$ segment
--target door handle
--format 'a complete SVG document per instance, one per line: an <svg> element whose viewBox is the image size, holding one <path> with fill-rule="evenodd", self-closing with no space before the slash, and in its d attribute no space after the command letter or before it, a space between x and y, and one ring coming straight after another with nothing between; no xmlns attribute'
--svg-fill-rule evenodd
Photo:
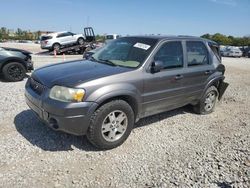
<svg viewBox="0 0 250 188"><path fill-rule="evenodd" d="M206 70L205 73L207 75L212 73L212 71L210 70Z"/></svg>
<svg viewBox="0 0 250 188"><path fill-rule="evenodd" d="M175 80L179 80L183 78L183 75L176 75L175 78Z"/></svg>

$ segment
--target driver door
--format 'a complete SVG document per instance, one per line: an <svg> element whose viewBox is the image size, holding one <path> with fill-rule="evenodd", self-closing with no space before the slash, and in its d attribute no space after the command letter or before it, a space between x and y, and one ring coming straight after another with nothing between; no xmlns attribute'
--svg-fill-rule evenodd
<svg viewBox="0 0 250 188"><path fill-rule="evenodd" d="M184 75L184 63L182 41L169 41L165 42L161 45L151 61L161 61L164 66L162 70L157 73L145 72L143 102L144 116L148 116L179 107L185 103L185 94L183 86L184 78L183 73Z"/></svg>

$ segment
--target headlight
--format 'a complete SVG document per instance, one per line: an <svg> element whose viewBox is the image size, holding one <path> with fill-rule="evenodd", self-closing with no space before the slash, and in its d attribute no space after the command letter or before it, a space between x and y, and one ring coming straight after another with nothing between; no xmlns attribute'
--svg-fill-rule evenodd
<svg viewBox="0 0 250 188"><path fill-rule="evenodd" d="M83 100L85 93L84 89L66 88L68 87L58 86L54 86L51 90L49 96L50 98L61 101L66 102L81 102Z"/></svg>

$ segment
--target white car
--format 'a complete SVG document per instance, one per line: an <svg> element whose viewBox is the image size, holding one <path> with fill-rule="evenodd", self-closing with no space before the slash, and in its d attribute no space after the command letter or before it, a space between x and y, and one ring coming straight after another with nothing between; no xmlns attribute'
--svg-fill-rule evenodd
<svg viewBox="0 0 250 188"><path fill-rule="evenodd" d="M61 32L51 33L50 34L41 36L41 42L40 42L42 50L43 49L56 50L58 51L62 46L66 46L72 44L77 44L77 43L81 45L84 44L85 36L81 34L75 34L71 32L63 31L65 32Z"/></svg>
<svg viewBox="0 0 250 188"><path fill-rule="evenodd" d="M105 42L107 43L113 40L117 39L121 37L121 35L115 34L107 34L105 37Z"/></svg>
<svg viewBox="0 0 250 188"><path fill-rule="evenodd" d="M225 50L224 50L222 55L226 57L242 57L243 53L239 48L229 48Z"/></svg>

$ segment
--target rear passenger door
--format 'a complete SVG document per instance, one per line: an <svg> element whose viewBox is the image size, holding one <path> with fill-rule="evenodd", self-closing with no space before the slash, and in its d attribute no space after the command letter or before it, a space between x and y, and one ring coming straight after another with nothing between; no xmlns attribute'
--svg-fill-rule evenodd
<svg viewBox="0 0 250 188"><path fill-rule="evenodd" d="M72 35L68 32L64 32L66 33L62 33L57 36L58 41L59 39L60 44L65 45L69 43L71 43L72 37Z"/></svg>
<svg viewBox="0 0 250 188"><path fill-rule="evenodd" d="M185 89L187 100L191 101L200 97L206 85L208 78L214 71L215 70L211 62L211 58L206 44L202 41L192 41L187 40L185 43L185 70L183 83L185 87Z"/></svg>
<svg viewBox="0 0 250 188"><path fill-rule="evenodd" d="M72 33L73 32L68 32L70 36L70 38L69 42L71 43L75 43L77 41L76 34Z"/></svg>
<svg viewBox="0 0 250 188"><path fill-rule="evenodd" d="M183 102L183 70L184 61L183 56L183 49L181 41L169 41L163 43L158 49L151 60L148 60L151 62L160 61L164 64L164 69L157 73L151 73L149 70L146 74L145 72L144 81L143 107L144 112L144 116L152 115L161 112L181 106Z"/></svg>

